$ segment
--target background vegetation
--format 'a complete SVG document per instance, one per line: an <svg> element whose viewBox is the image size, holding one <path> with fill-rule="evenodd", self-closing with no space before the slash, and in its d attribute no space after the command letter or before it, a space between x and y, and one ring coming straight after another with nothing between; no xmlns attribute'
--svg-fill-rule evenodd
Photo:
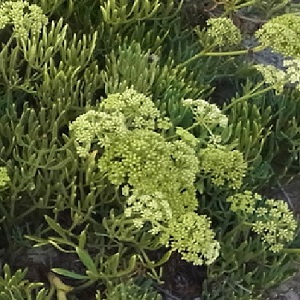
<svg viewBox="0 0 300 300"><path fill-rule="evenodd" d="M262 193L263 188L275 186L282 176L299 173L300 121L299 60L300 17L292 12L298 8L288 1L243 1L203 2L163 0L40 0L24 1L0 1L0 162L1 262L3 267L0 288L0 299L162 299L168 289L184 299L262 299L263 292L294 274L298 257L297 220L284 201L269 199ZM251 59L251 55L271 46L276 51L290 57L282 66L257 66ZM248 50L243 44L246 33L240 22L254 15L263 20L255 34L257 45ZM192 277L194 289L175 292L173 280L181 267Z"/></svg>

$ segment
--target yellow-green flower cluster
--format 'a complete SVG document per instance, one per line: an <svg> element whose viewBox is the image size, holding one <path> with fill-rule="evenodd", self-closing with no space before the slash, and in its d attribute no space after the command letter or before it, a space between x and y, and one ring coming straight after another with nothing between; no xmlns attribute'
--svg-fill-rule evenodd
<svg viewBox="0 0 300 300"><path fill-rule="evenodd" d="M141 128L146 129L150 129L154 130L157 121L164 122L160 118L160 112L155 106L152 100L148 97L140 93L136 93L133 89L127 89L122 93L118 93L109 95L106 99L104 99L100 105L100 109L108 114L117 112L122 113L126 121L127 129ZM171 125L168 121L164 126Z"/></svg>
<svg viewBox="0 0 300 300"><path fill-rule="evenodd" d="M255 212L255 221L253 225L253 231L260 235L264 243L268 245L268 249L273 252L278 252L283 249L285 243L291 242L294 238L297 226L297 222L294 218L292 211L289 210L287 203L281 200L268 199L265 203L265 206L257 208Z"/></svg>
<svg viewBox="0 0 300 300"><path fill-rule="evenodd" d="M288 84L292 84L296 89L300 90L300 59L284 59L283 64L284 70L281 70L271 65L256 65L256 69L262 73L264 80L267 84L273 85L274 89L279 93L282 93L285 85Z"/></svg>
<svg viewBox="0 0 300 300"><path fill-rule="evenodd" d="M128 131L126 125L124 115L118 112L113 112L109 114L101 111L90 110L84 114L79 116L75 121L70 124L70 130L73 134L75 140L77 152L81 157L86 157L91 149L91 146L94 141L97 141L97 144L102 147L110 145L112 139L114 139L115 135L120 135L124 134Z"/></svg>
<svg viewBox="0 0 300 300"><path fill-rule="evenodd" d="M147 222L151 223L151 229L148 231L155 235L159 234L163 229L163 225L169 222L172 218L172 210L169 204L168 200L164 194L160 192L153 192L152 194L144 195L139 195L135 193L128 197L124 213L127 218L133 218L134 225L138 228L142 228Z"/></svg>
<svg viewBox="0 0 300 300"><path fill-rule="evenodd" d="M21 0L16 1L5 1L0 4L0 29L2 29L7 25L13 25L13 29L15 36L25 39L27 38L30 30L34 34L39 34L43 25L47 24L48 20L46 16L43 13L42 9L38 6L34 4L29 4L29 2Z"/></svg>
<svg viewBox="0 0 300 300"><path fill-rule="evenodd" d="M277 52L279 52L285 56L298 57L300 56L300 46L299 42L300 36L300 16L293 14L286 14L273 18L263 25L261 29L258 30L255 34L263 46L270 47Z"/></svg>
<svg viewBox="0 0 300 300"><path fill-rule="evenodd" d="M199 162L195 149L195 141L189 133L177 128L178 137L168 141L163 134L158 132L158 128L169 126L168 120L161 118L151 99L131 89L121 94L110 95L99 105L98 110L91 110L76 119L70 127L74 137L79 155L85 157L92 150L97 149L101 155L97 164L101 173L106 176L110 183L120 188L125 199L124 212L126 218L130 220L136 228L140 229L145 226L151 233L160 237L167 243L168 239L172 237L171 249L180 251L183 256L196 264L211 263L217 256L218 244L214 239L214 233L209 227L211 222L206 218L198 215L194 212L198 205L194 184L199 168ZM179 218L183 218L181 228L175 228ZM196 231L192 241L188 242L192 230Z"/></svg>
<svg viewBox="0 0 300 300"><path fill-rule="evenodd" d="M200 171L202 175L207 176L211 180L213 184L219 187L227 186L232 189L238 189L241 187L243 179L246 173L247 169L247 163L244 161L242 153L237 150L230 150L225 147L221 145L209 144L206 148L200 151Z"/></svg>
<svg viewBox="0 0 300 300"><path fill-rule="evenodd" d="M239 45L241 43L242 39L241 33L239 29L236 27L231 19L226 17L220 17L216 18L210 18L207 22L208 27L206 33L206 34L209 39L209 44L213 47L222 47Z"/></svg>
<svg viewBox="0 0 300 300"><path fill-rule="evenodd" d="M231 203L230 209L234 212L236 212L244 217L245 224L247 224L252 227L252 230L260 236L263 242L269 250L275 253L281 251L286 243L290 242L294 239L297 223L293 215L292 211L289 210L287 203L281 200L268 199L264 201L261 196L250 191L244 191L246 192L236 194L228 197L227 202Z"/></svg>
<svg viewBox="0 0 300 300"><path fill-rule="evenodd" d="M196 156L194 149L190 147L183 141L166 142L163 136L153 131L141 129L135 129L121 136L115 136L109 147L106 147L102 156L99 160L99 169L106 174L110 182L117 186L128 184L141 194L146 195L153 193L153 191L159 191L167 195L174 214L179 215L186 209L194 210L197 205L197 201L195 197L195 190L193 185L198 169L199 162Z"/></svg>
<svg viewBox="0 0 300 300"><path fill-rule="evenodd" d="M300 90L300 59L286 59L285 61L284 59L283 65L286 69L286 76L288 83L292 84L293 85L299 90Z"/></svg>
<svg viewBox="0 0 300 300"><path fill-rule="evenodd" d="M193 212L188 212L175 219L174 217L169 224L166 234L162 236L162 240L166 245L182 254L183 259L197 265L209 264L213 263L219 254L220 245L215 239L215 234L211 228L211 221L206 216L197 214Z"/></svg>
<svg viewBox="0 0 300 300"><path fill-rule="evenodd" d="M215 104L211 104L208 102L202 99L192 100L194 99L184 99L183 101L183 105L191 108L194 116L194 120L200 125L205 126L212 129L218 125L221 127L226 127L228 124L228 119Z"/></svg>
<svg viewBox="0 0 300 300"><path fill-rule="evenodd" d="M91 110L80 116L69 126L75 140L77 151L81 157L86 157L95 145L101 148L102 155L99 160L98 165L101 172L106 175L109 181L116 186L127 184L141 195L150 195L156 190L168 196L169 202L175 215L180 215L184 209L194 210L197 205L195 194L194 182L198 169L199 162L193 147L182 139L169 142L159 133L155 131L156 121L161 120L157 110L150 99L132 90L128 90L121 94L109 95L107 99L102 102L97 111Z"/></svg>
<svg viewBox="0 0 300 300"><path fill-rule="evenodd" d="M141 129L137 129L135 130L129 131L124 135L116 135L109 146L105 148L105 151L99 161L99 167L102 172L106 173L111 183L117 186L127 183L135 187L140 186L143 181L147 180L148 182L149 191L153 191L157 183L161 181L161 171L167 167L169 163L166 159L170 154L170 150L163 137L159 134L153 131Z"/></svg>
<svg viewBox="0 0 300 300"><path fill-rule="evenodd" d="M90 110L86 113L80 116L70 125L70 129L73 133L77 147L77 151L81 157L87 156L91 148L91 144L95 141L102 147L108 147L113 140L120 138L131 130L136 129L141 129L154 130L155 128L166 129L170 128L170 121L166 118L161 118L158 110L151 99L142 94L138 93L132 89L128 89L121 93L112 94L102 101L97 110Z"/></svg>
<svg viewBox="0 0 300 300"><path fill-rule="evenodd" d="M278 92L276 93L281 93L283 90L284 86L286 82L286 73L282 70L279 69L272 65L256 65L255 68L261 73L264 78L265 83L269 84L274 86L274 89Z"/></svg>
<svg viewBox="0 0 300 300"><path fill-rule="evenodd" d="M8 175L7 169L4 167L0 167L0 189L1 189L7 186L7 185L10 180L9 176Z"/></svg>
<svg viewBox="0 0 300 300"><path fill-rule="evenodd" d="M231 203L230 210L234 212L240 212L248 214L252 214L255 212L256 208L257 201L261 201L262 199L261 195L260 195L256 193L253 194L252 192L247 190L242 193L238 193L227 198L227 202Z"/></svg>
<svg viewBox="0 0 300 300"><path fill-rule="evenodd" d="M198 139L192 134L187 130L181 127L176 127L176 135L181 138L184 142L194 148L195 147L196 147L198 143Z"/></svg>

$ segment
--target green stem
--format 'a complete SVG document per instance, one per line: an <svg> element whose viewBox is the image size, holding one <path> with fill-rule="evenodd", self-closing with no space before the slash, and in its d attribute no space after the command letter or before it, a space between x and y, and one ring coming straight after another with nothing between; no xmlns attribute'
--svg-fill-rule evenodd
<svg viewBox="0 0 300 300"><path fill-rule="evenodd" d="M12 197L10 203L10 219L14 219L15 215L15 204L16 200L15 197Z"/></svg>
<svg viewBox="0 0 300 300"><path fill-rule="evenodd" d="M264 50L266 47L262 45L260 45L251 49L247 49L234 51L220 52L208 52L205 50L202 51L184 62L178 65L179 68L185 67L187 65L197 59L201 57L208 56L216 56L214 57L221 56L232 56L245 55L249 53L250 51L253 52L258 52Z"/></svg>
<svg viewBox="0 0 300 300"><path fill-rule="evenodd" d="M200 126L199 125L198 123L194 123L194 124L187 128L184 129L187 131L189 131L196 127ZM177 136L175 133L174 135L168 136L167 135L165 139L168 140L166 141L172 140L172 139L177 137Z"/></svg>
<svg viewBox="0 0 300 300"><path fill-rule="evenodd" d="M246 221L242 221L241 223L246 226L248 227L251 226L249 227L253 226L253 223L250 223Z"/></svg>
<svg viewBox="0 0 300 300"><path fill-rule="evenodd" d="M157 272L155 268L159 267L159 266L152 262L149 258L145 251L142 249L140 249L143 259L144 257L145 263L143 260L142 263L143 263L145 267L150 268L151 273L152 271L152 275L159 283L161 277Z"/></svg>
<svg viewBox="0 0 300 300"><path fill-rule="evenodd" d="M234 6L234 11L231 12L237 11L244 7L248 7L255 4L257 2L255 1L248 1L250 2L243 3L239 5Z"/></svg>
<svg viewBox="0 0 300 300"><path fill-rule="evenodd" d="M21 220L23 219L28 215L37 209L35 206L33 206L27 210L23 213L17 217L16 216L14 222L17 223Z"/></svg>
<svg viewBox="0 0 300 300"><path fill-rule="evenodd" d="M204 123L203 126L208 132L212 138L214 135L213 133L208 126Z"/></svg>
<svg viewBox="0 0 300 300"><path fill-rule="evenodd" d="M91 279L86 282L74 288L75 291L77 291L85 289L89 287L94 284L96 280L95 279Z"/></svg>
<svg viewBox="0 0 300 300"><path fill-rule="evenodd" d="M248 49L232 51L224 52L206 52L202 55L205 56L235 56L247 54L250 52L258 52L263 50L264 48L265 50L265 46L258 46L252 49Z"/></svg>
<svg viewBox="0 0 300 300"><path fill-rule="evenodd" d="M281 252L286 253L295 254L299 254L300 252L300 248L285 248L281 250Z"/></svg>
<svg viewBox="0 0 300 300"><path fill-rule="evenodd" d="M236 99L231 103L223 108L223 112L225 112L231 108L238 103L242 102L251 98L258 96L267 92L274 89L274 85L273 85L265 88L256 92L247 94L237 99Z"/></svg>

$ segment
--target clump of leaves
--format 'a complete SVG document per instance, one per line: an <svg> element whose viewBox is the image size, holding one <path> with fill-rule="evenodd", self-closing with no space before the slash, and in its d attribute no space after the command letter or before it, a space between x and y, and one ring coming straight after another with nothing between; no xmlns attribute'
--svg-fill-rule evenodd
<svg viewBox="0 0 300 300"><path fill-rule="evenodd" d="M107 300L134 300L138 299L143 300L162 300L162 296L155 291L151 286L151 282L145 282L143 283L138 285L133 282L121 283L114 287L105 298Z"/></svg>
<svg viewBox="0 0 300 300"><path fill-rule="evenodd" d="M0 295L1 299L10 300L21 300L25 299L32 300L30 299L43 300L48 300L52 299L52 292L44 288L43 287L44 283L32 283L25 279L26 271L18 270L14 273L13 273L8 265L4 265L0 279Z"/></svg>

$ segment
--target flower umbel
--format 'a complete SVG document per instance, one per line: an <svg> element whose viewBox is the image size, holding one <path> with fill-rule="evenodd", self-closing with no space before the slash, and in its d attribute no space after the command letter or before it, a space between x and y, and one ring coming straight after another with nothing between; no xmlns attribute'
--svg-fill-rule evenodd
<svg viewBox="0 0 300 300"><path fill-rule="evenodd" d="M274 86L274 89L278 92L276 93L281 93L283 90L284 86L286 82L286 73L282 70L279 69L272 65L256 65L255 67L262 75L264 79L265 83L269 84Z"/></svg>
<svg viewBox="0 0 300 300"><path fill-rule="evenodd" d="M266 83L271 85L278 93L282 93L285 85L293 85L296 89L300 90L300 59L285 59L283 63L284 70L281 70L271 65L257 65L255 66L258 71L260 71L263 76Z"/></svg>
<svg viewBox="0 0 300 300"><path fill-rule="evenodd" d="M159 111L155 106L152 100L148 97L131 89L127 89L122 93L118 93L109 95L108 97L101 102L100 107L101 110L107 113L122 113L126 121L126 124L129 129L139 128L155 130L155 122L160 119L160 115ZM160 120L162 124L163 120Z"/></svg>
<svg viewBox="0 0 300 300"><path fill-rule="evenodd" d="M221 48L227 46L233 46L238 45L242 42L242 37L239 29L236 27L231 19L226 17L221 17L217 18L210 18L207 22L208 28L206 32L206 34L210 42L210 46L217 47Z"/></svg>
<svg viewBox="0 0 300 300"><path fill-rule="evenodd" d="M300 90L300 59L286 59L283 64L286 69L286 77L289 84L295 85L296 89Z"/></svg>
<svg viewBox="0 0 300 300"><path fill-rule="evenodd" d="M127 132L127 128L125 124L125 119L122 113L117 112L113 112L109 114L105 112L90 110L84 114L79 116L75 121L70 124L70 130L73 134L75 140L77 152L81 157L86 157L91 149L92 143L96 140L100 147L109 145L116 136L124 134Z"/></svg>
<svg viewBox="0 0 300 300"><path fill-rule="evenodd" d="M295 231L297 227L297 223L293 216L293 212L289 210L287 203L281 200L267 199L263 201L263 197L256 193L249 191L244 191L246 192L236 194L228 197L227 202L231 203L230 209L234 212L243 217L246 226L251 226L253 231L258 234L265 245L267 249L275 253L281 251L286 243L290 242L294 239Z"/></svg>
<svg viewBox="0 0 300 300"><path fill-rule="evenodd" d="M248 214L252 214L255 212L257 201L263 200L262 199L261 195L257 194L258 193L253 193L250 191L246 191L244 192L235 194L227 198L227 202L231 203L230 210L234 212L239 212Z"/></svg>
<svg viewBox="0 0 300 300"><path fill-rule="evenodd" d="M246 173L247 167L247 163L244 161L242 153L237 150L228 150L225 146L219 145L213 145L209 144L205 149L201 150L200 155L200 174L202 174L210 179L215 186L222 187L228 185L229 188L234 189L238 189L241 187L243 179Z"/></svg>
<svg viewBox="0 0 300 300"><path fill-rule="evenodd" d="M215 104L212 104L202 99L193 100L191 99L184 99L183 101L183 105L191 108L194 116L194 120L201 126L201 125L206 127L210 129L212 129L217 126L224 127L228 126L228 119Z"/></svg>
<svg viewBox="0 0 300 300"><path fill-rule="evenodd" d="M193 212L189 212L177 218L173 218L170 222L165 234L161 238L166 240L164 242L168 246L182 254L182 257L187 261L191 262L196 265L210 264L213 263L219 254L220 245L215 239L215 234L211 228L210 229L211 222L207 216L197 214Z"/></svg>
<svg viewBox="0 0 300 300"><path fill-rule="evenodd" d="M18 1L6 1L0 4L0 29L2 29L7 25L13 24L13 28L14 34L18 37L26 39L30 30L31 30L32 34L37 34L41 31L42 26L47 24L48 19L43 13L42 9L38 6L34 4L29 4L29 2L20 0Z"/></svg>
<svg viewBox="0 0 300 300"><path fill-rule="evenodd" d="M171 209L167 198L160 192L155 192L149 195L140 195L134 194L129 197L126 202L126 207L124 213L127 218L133 218L133 222L137 228L142 228L146 222L151 224L150 232L153 234L157 234L162 231L161 224L167 224L172 217L172 209Z"/></svg>
<svg viewBox="0 0 300 300"><path fill-rule="evenodd" d="M300 47L299 43L300 35L300 16L291 13L278 16L273 18L263 25L261 29L260 29L254 34L259 40L264 47L270 47L277 52L279 52L285 56L296 57L300 57Z"/></svg>
<svg viewBox="0 0 300 300"><path fill-rule="evenodd" d="M285 243L291 242L294 239L295 231L297 227L297 223L293 215L292 211L289 210L287 203L281 200L268 199L265 203L265 206L257 208L255 212L255 218L256 220L253 225L253 231L260 235L263 242L267 245L269 250L273 252L278 252L283 249Z"/></svg>

